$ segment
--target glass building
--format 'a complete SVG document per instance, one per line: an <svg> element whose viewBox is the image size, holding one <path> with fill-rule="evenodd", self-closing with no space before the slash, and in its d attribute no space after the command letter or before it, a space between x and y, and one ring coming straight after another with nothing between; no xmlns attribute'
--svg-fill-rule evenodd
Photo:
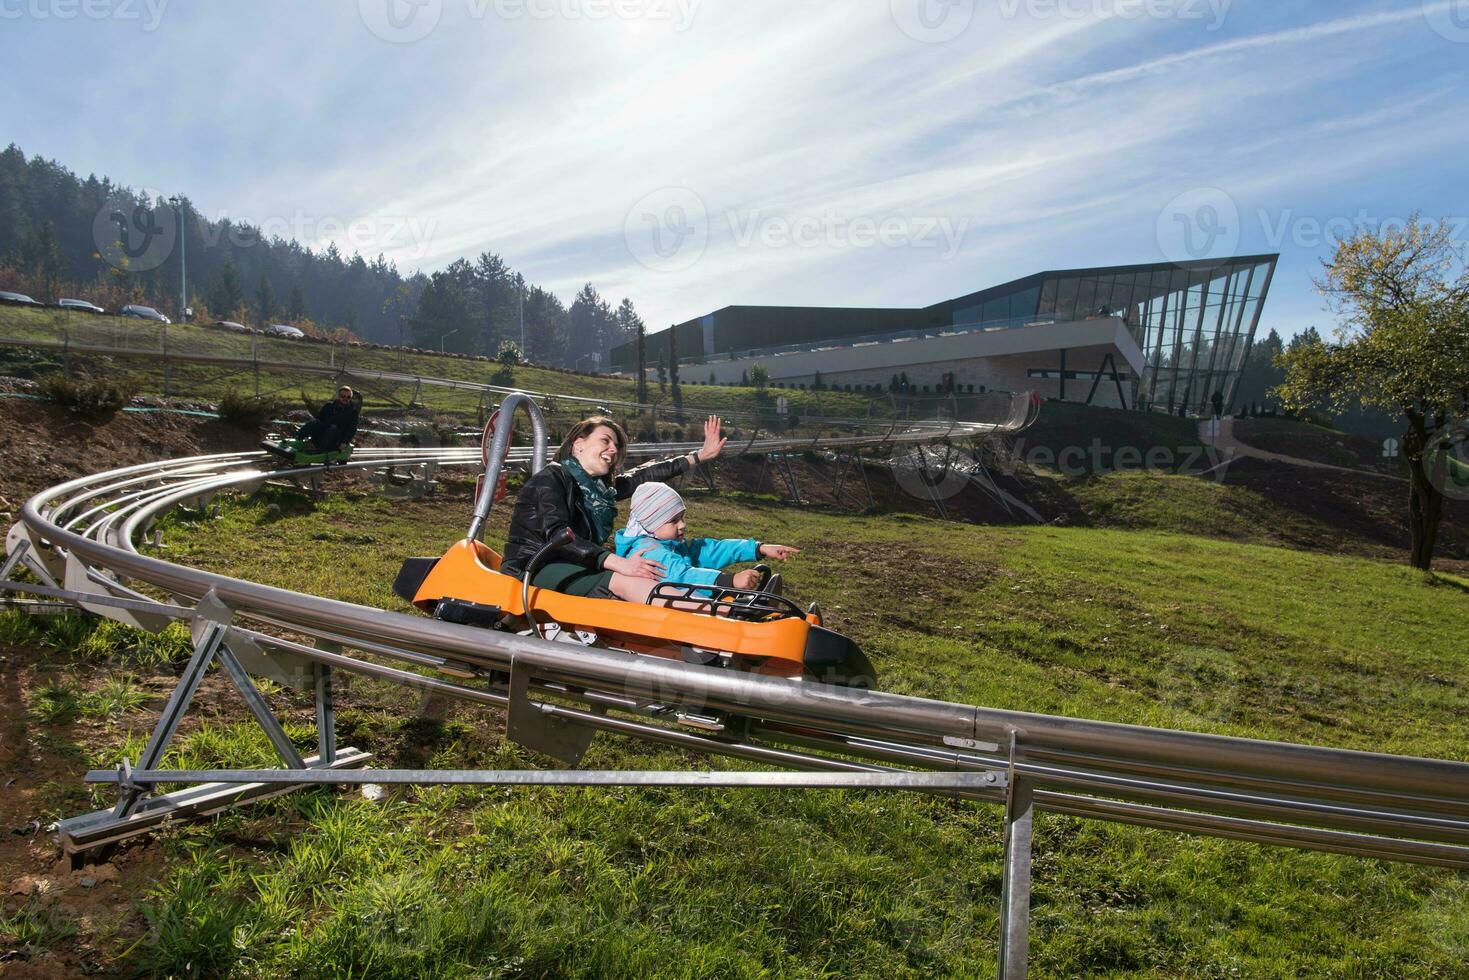
<svg viewBox="0 0 1469 980"><path fill-rule="evenodd" d="M1112 317L1122 318L1144 353L1145 363L1133 400L1138 408L1207 413L1217 392L1226 408L1231 406L1279 256L1272 254L1190 262L1095 268L1042 273L930 307L930 318L954 327L1004 325L1020 326L1033 322L1063 322Z"/></svg>
<svg viewBox="0 0 1469 980"><path fill-rule="evenodd" d="M854 309L732 306L674 327L680 361L699 361L765 351L779 345L852 344L895 333L914 337L966 330L1020 329L1038 324L1121 318L1144 355L1141 376L1126 379L1132 390L1129 404L1141 409L1208 414L1217 396L1227 411L1231 408L1279 256L1269 254L1178 263L1161 263L1043 272L920 309ZM613 364L623 370L635 370L633 344L613 351ZM662 351L666 333L648 337L648 351Z"/></svg>

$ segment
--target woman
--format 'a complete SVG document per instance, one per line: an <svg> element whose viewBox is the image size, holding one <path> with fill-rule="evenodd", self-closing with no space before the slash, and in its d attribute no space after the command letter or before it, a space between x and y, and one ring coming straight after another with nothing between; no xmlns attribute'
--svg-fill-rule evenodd
<svg viewBox="0 0 1469 980"><path fill-rule="evenodd" d="M549 464L524 484L513 510L502 571L520 579L528 562L550 539L570 527L575 540L552 553L531 581L533 586L567 594L607 598L613 597L644 604L665 570L660 563L639 557L621 557L606 545L617 519L616 501L630 497L638 485L650 481L663 481L686 474L698 463L717 459L727 441L720 436L720 418L711 415L705 424L705 440L700 450L672 459L649 463L618 476L627 449L627 434L614 420L595 416L576 423Z"/></svg>

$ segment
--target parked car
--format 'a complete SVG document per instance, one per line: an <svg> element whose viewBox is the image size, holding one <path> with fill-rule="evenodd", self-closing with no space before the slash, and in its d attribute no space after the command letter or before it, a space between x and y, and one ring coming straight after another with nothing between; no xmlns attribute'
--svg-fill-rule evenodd
<svg viewBox="0 0 1469 980"><path fill-rule="evenodd" d="M220 319L214 322L213 326L217 328L239 333L254 333L253 329L238 322Z"/></svg>
<svg viewBox="0 0 1469 980"><path fill-rule="evenodd" d="M0 291L0 301L2 301L19 304L36 305L42 305L27 295L6 291Z"/></svg>
<svg viewBox="0 0 1469 980"><path fill-rule="evenodd" d="M106 311L102 308L94 304L87 301L73 298L63 298L58 300L57 305L63 309L76 310L98 314L104 314Z"/></svg>
<svg viewBox="0 0 1469 980"><path fill-rule="evenodd" d="M121 308L119 315L123 316L150 320L167 324L172 322L169 318L153 308L140 305L130 304Z"/></svg>
<svg viewBox="0 0 1469 980"><path fill-rule="evenodd" d="M266 335L294 339L305 339L305 334L297 328L284 324L273 324L266 327L263 331Z"/></svg>

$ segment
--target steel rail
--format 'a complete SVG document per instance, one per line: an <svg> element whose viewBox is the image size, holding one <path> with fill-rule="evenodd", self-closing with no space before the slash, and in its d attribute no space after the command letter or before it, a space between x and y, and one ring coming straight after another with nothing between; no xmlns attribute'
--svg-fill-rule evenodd
<svg viewBox="0 0 1469 980"><path fill-rule="evenodd" d="M853 732L900 733L937 745L947 738L1003 740L1011 730L1024 730L1028 757L1034 761L1048 751L1091 756L1097 763L1093 781L1108 784L1107 769L1127 774L1140 762L1155 776L1158 765L1171 765L1181 773L1197 774L1201 758L1211 761L1213 781L1248 786L1255 781L1287 779L1305 789L1328 786L1335 796L1351 797L1366 790L1432 799L1436 807L1455 813L1469 797L1464 764L1159 730L954 705L870 693L830 692L813 699L814 686L798 689L752 676L699 676L692 686L678 671L708 674L693 668L646 661L630 663L609 651L582 651L568 658L557 650L544 664L544 679L572 686L644 690L655 699L693 698L703 708L759 712L760 718L793 724L846 723ZM449 659L505 668L511 655L535 657L536 644L523 638L498 636L270 588L176 566L81 535L40 518L42 504L81 491L90 498L92 478L82 478L28 502L25 517L32 532L119 573L195 599L212 589L243 614L263 613L284 624L333 624L333 633L349 639L383 639L412 648L423 645L456 655ZM146 520L207 488L216 491L263 475L254 468L163 492L128 516L117 537L129 544ZM1405 818L1423 831L1437 824L1426 816ZM1360 807L1351 820L1377 822L1378 816ZM1301 772L1316 772L1316 780L1299 781ZM660 669L645 679L650 664Z"/></svg>

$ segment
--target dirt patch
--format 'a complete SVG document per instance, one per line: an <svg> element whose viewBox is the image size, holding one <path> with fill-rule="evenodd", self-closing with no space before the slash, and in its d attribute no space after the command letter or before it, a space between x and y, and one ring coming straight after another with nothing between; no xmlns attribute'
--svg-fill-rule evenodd
<svg viewBox="0 0 1469 980"><path fill-rule="evenodd" d="M1412 537L1407 521L1409 484L1399 479L1371 474L1309 469L1287 464L1240 458L1231 465L1225 482L1257 492L1279 506L1301 515L1303 521L1283 524L1270 530L1284 544L1309 550L1405 557ZM1439 533L1435 567L1459 572L1469 566L1469 500L1447 500Z"/></svg>
<svg viewBox="0 0 1469 980"><path fill-rule="evenodd" d="M143 926L132 900L156 878L163 858L160 844L146 837L103 856L105 860L77 868L59 849L49 824L58 812L79 813L92 808L83 780L92 752L121 739L132 727L126 724L106 732L100 724L49 726L33 722L29 714L34 692L56 674L56 668L37 652L9 647L0 650L0 691L8 708L0 722L0 773L4 781L0 802L0 905L7 917L25 914L50 920L73 935L50 941L0 946L0 971L7 977L74 976L104 971L111 944L126 943L140 934ZM161 677L148 686L161 697L173 686L173 679ZM137 715L131 725L144 729L151 716Z"/></svg>
<svg viewBox="0 0 1469 980"><path fill-rule="evenodd" d="M40 490L76 477L151 460L199 454L238 451L253 448L260 437L218 421L174 413L118 412L104 419L87 419L65 409L33 399L7 398L0 400L0 493L9 503L0 505L14 513L26 498Z"/></svg>
<svg viewBox="0 0 1469 980"><path fill-rule="evenodd" d="M998 574L998 564L970 555L935 556L931 551L921 551L901 541L862 543L835 541L825 543L815 557L831 576L821 584L822 605L841 623L843 631L862 637L872 637L897 628L925 635L944 635L945 629L935 618L936 611L963 607ZM901 612L879 614L865 597L894 588L895 571L910 602Z"/></svg>

